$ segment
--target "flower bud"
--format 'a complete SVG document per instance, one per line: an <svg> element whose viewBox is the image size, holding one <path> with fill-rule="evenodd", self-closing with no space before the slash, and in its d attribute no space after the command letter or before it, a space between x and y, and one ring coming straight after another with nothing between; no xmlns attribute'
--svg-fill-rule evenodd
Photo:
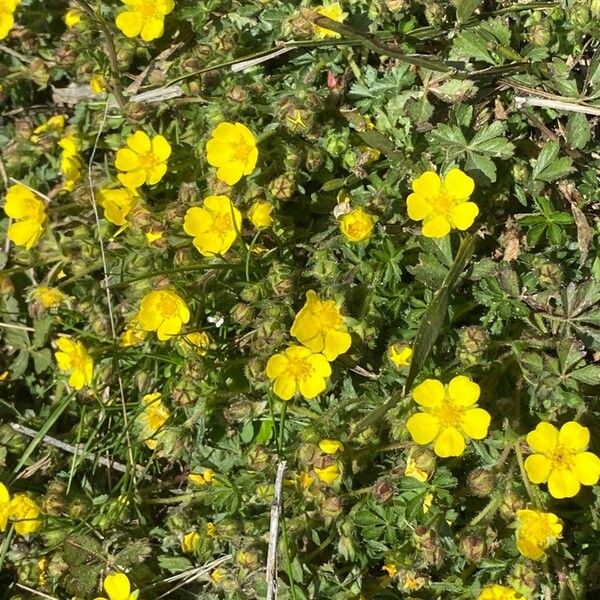
<svg viewBox="0 0 600 600"><path fill-rule="evenodd" d="M6 275L0 274L0 296L13 295L15 288L10 277Z"/></svg>
<svg viewBox="0 0 600 600"><path fill-rule="evenodd" d="M471 494L478 497L486 497L490 495L495 485L495 477L491 471L481 468L477 468L470 472L467 478L467 485Z"/></svg>
<svg viewBox="0 0 600 600"><path fill-rule="evenodd" d="M514 521L517 511L523 509L525 506L525 502L514 492L508 489L503 496L501 505L499 511L502 517L507 521Z"/></svg>
<svg viewBox="0 0 600 600"><path fill-rule="evenodd" d="M268 467L272 463L272 458L269 452L264 446L260 445L256 445L249 450L248 457L248 464L251 469L255 471L262 471Z"/></svg>
<svg viewBox="0 0 600 600"><path fill-rule="evenodd" d="M326 520L334 520L342 514L343 510L343 504L341 498L329 492L323 495L320 506L320 511Z"/></svg>
<svg viewBox="0 0 600 600"><path fill-rule="evenodd" d="M489 339L487 332L481 327L477 326L468 326L459 331L460 343L457 349L457 356L461 363L467 366L471 366L477 363L481 357L487 346Z"/></svg>
<svg viewBox="0 0 600 600"><path fill-rule="evenodd" d="M487 551L485 540L476 535L469 535L460 540L460 551L470 563L476 564L482 561L486 554L486 549Z"/></svg>
<svg viewBox="0 0 600 600"><path fill-rule="evenodd" d="M65 495L61 493L49 493L47 492L44 496L41 501L42 512L46 514L52 515L56 516L62 514L67 502Z"/></svg>
<svg viewBox="0 0 600 600"><path fill-rule="evenodd" d="M246 303L241 302L234 305L231 310L231 316L233 321L241 325L247 326L251 324L254 320L256 316L256 313L254 309L251 305Z"/></svg>
<svg viewBox="0 0 600 600"><path fill-rule="evenodd" d="M422 526L417 526L414 531L414 541L417 548L428 565L440 566L442 563L445 555L445 551L441 546L436 532L432 529Z"/></svg>
<svg viewBox="0 0 600 600"><path fill-rule="evenodd" d="M408 0L385 0L385 4L389 11L393 13L401 11L405 9Z"/></svg>
<svg viewBox="0 0 600 600"><path fill-rule="evenodd" d="M529 28L529 38L532 44L539 47L546 46L550 43L551 37L551 32L549 26L545 23L538 23Z"/></svg>
<svg viewBox="0 0 600 600"><path fill-rule="evenodd" d="M287 173L277 177L269 183L268 189L272 196L282 201L287 201L291 199L295 191L296 186L293 174L291 173Z"/></svg>
<svg viewBox="0 0 600 600"><path fill-rule="evenodd" d="M374 483L372 493L375 500L380 503L385 503L389 500L394 496L395 490L393 485L389 479L385 478L380 478Z"/></svg>

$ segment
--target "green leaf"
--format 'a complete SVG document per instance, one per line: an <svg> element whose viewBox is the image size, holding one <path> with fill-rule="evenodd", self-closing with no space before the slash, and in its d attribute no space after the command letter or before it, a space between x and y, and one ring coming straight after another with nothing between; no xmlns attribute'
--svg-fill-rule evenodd
<svg viewBox="0 0 600 600"><path fill-rule="evenodd" d="M558 158L560 147L558 141L553 140L544 145L540 153L532 171L532 179L550 182L566 175L572 170L572 159L568 157Z"/></svg>
<svg viewBox="0 0 600 600"><path fill-rule="evenodd" d="M580 149L584 148L591 139L591 129L586 116L581 113L572 113L569 117L566 127L566 139L572 148Z"/></svg>
<svg viewBox="0 0 600 600"><path fill-rule="evenodd" d="M486 41L478 32L469 30L461 32L455 39L451 52L451 57L461 59L470 58L491 64L496 64L494 60L488 51Z"/></svg>
<svg viewBox="0 0 600 600"><path fill-rule="evenodd" d="M590 364L580 369L578 369L570 373L570 376L579 381L585 383L589 385L600 385L600 365L594 365Z"/></svg>
<svg viewBox="0 0 600 600"><path fill-rule="evenodd" d="M495 163L489 158L473 152L467 152L467 160L465 164L465 169L468 171L472 171L479 170L490 182L495 183L497 178L497 173Z"/></svg>
<svg viewBox="0 0 600 600"><path fill-rule="evenodd" d="M471 17L475 11L481 4L481 0L456 0L456 12L458 21L463 22L467 21Z"/></svg>
<svg viewBox="0 0 600 600"><path fill-rule="evenodd" d="M478 153L488 154L492 156L506 158L510 157L514 151L514 145L504 137L505 129L504 123L500 121L494 121L491 125L481 128L470 141L468 145L469 149Z"/></svg>

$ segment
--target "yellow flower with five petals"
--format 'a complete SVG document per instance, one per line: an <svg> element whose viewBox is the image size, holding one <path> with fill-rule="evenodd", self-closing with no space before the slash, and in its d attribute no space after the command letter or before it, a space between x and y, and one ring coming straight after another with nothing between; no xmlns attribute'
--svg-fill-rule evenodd
<svg viewBox="0 0 600 600"><path fill-rule="evenodd" d="M103 586L105 592L110 600L136 600L140 590L131 591L131 584L127 576L123 573L117 573L115 574L109 575L104 579ZM97 598L94 600L106 600L103 598Z"/></svg>
<svg viewBox="0 0 600 600"><path fill-rule="evenodd" d="M143 41L151 41L162 36L164 32L164 17L174 10L174 0L122 0L126 6L126 10L117 15L115 23L125 36L132 38L139 35Z"/></svg>
<svg viewBox="0 0 600 600"><path fill-rule="evenodd" d="M145 295L141 302L139 310L133 320L139 328L145 331L156 331L159 340L164 341L179 333L183 326L190 320L190 312L184 300L176 292L166 289L152 291Z"/></svg>
<svg viewBox="0 0 600 600"><path fill-rule="evenodd" d="M259 200L253 203L248 212L248 218L252 224L257 229L264 229L270 227L273 222L273 218L271 214L273 210L273 205L268 202Z"/></svg>
<svg viewBox="0 0 600 600"><path fill-rule="evenodd" d="M540 560L546 555L545 550L561 538L563 527L557 515L536 510L526 509L516 511L517 521L517 548L522 555L533 560Z"/></svg>
<svg viewBox="0 0 600 600"><path fill-rule="evenodd" d="M546 422L539 423L534 431L530 432L527 436L527 442L534 452L531 456L527 457L524 464L527 475L530 481L536 484L547 482L550 494L557 499L574 497L579 493L581 485L595 485L600 478L600 458L587 450L590 439L589 430L576 422L571 421L564 424L559 431L554 425Z"/></svg>
<svg viewBox="0 0 600 600"><path fill-rule="evenodd" d="M346 214L340 219L340 228L346 239L351 242L358 243L369 239L373 231L375 221L373 217L362 209L358 208Z"/></svg>
<svg viewBox="0 0 600 600"><path fill-rule="evenodd" d="M407 203L408 216L412 219L418 221L423 221L422 233L425 237L436 238L444 237L454 228L461 230L466 230L472 225L479 212L478 206L474 203L468 201L474 190L474 180L457 168L450 170L442 180L438 174L432 171L427 171L413 182L412 187L414 192L408 196Z"/></svg>
<svg viewBox="0 0 600 600"><path fill-rule="evenodd" d="M171 154L171 146L163 135L156 135L151 139L144 131L137 131L126 139L126 146L117 151L115 165L120 172L117 176L122 185L130 189L136 189L145 184L156 185L163 177L167 170L167 161Z"/></svg>
<svg viewBox="0 0 600 600"><path fill-rule="evenodd" d="M486 437L491 418L488 412L476 406L480 393L480 387L466 376L461 375L453 378L446 386L436 379L426 379L412 391L413 399L425 410L411 416L407 421L406 426L416 444L424 445L434 442L434 452L441 457L461 456L465 449L465 437L480 440Z"/></svg>
<svg viewBox="0 0 600 600"><path fill-rule="evenodd" d="M105 188L100 190L99 195L98 204L104 208L104 217L110 222L118 226L124 226L128 224L127 218L133 208L141 200L135 190L125 188L111 189Z"/></svg>
<svg viewBox="0 0 600 600"><path fill-rule="evenodd" d="M56 345L58 349L55 355L60 370L70 374L69 383L75 390L80 390L85 386L91 385L93 377L93 370L94 364L85 347L80 341L75 340L65 337L61 337L56 340Z"/></svg>
<svg viewBox="0 0 600 600"><path fill-rule="evenodd" d="M16 221L9 226L7 234L9 240L19 246L24 246L28 251L37 243L44 231L47 218L44 202L25 186L16 183L8 189L4 206L4 210L7 215Z"/></svg>

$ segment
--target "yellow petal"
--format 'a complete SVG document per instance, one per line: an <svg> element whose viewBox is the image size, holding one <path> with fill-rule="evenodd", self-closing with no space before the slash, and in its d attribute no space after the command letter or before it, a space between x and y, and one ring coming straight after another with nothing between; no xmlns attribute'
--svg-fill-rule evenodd
<svg viewBox="0 0 600 600"><path fill-rule="evenodd" d="M124 186L129 189L135 189L143 185L146 181L146 172L140 169L126 173L120 173L116 176L122 184Z"/></svg>
<svg viewBox="0 0 600 600"><path fill-rule="evenodd" d="M450 231L451 227L446 217L440 215L428 220L423 224L422 231L423 236L430 238L441 238L446 236Z"/></svg>
<svg viewBox="0 0 600 600"><path fill-rule="evenodd" d="M571 421L566 423L561 427L558 438L559 443L569 449L578 452L580 452L587 449L590 439L590 434L587 428L574 421Z"/></svg>
<svg viewBox="0 0 600 600"><path fill-rule="evenodd" d="M117 15L115 23L119 30L127 37L132 38L137 36L141 31L143 25L143 21L140 15L135 12L126 11Z"/></svg>
<svg viewBox="0 0 600 600"><path fill-rule="evenodd" d="M471 406L475 404L479 398L480 394L480 389L479 385L466 376L461 375L453 378L448 385L448 392L451 399L459 406Z"/></svg>
<svg viewBox="0 0 600 600"><path fill-rule="evenodd" d="M186 234L193 236L209 231L212 227L213 223L213 217L206 209L199 207L191 207L186 213L183 227Z"/></svg>
<svg viewBox="0 0 600 600"><path fill-rule="evenodd" d="M332 330L325 333L323 354L328 361L333 361L340 355L345 353L351 347L351 338L350 334L344 331Z"/></svg>
<svg viewBox="0 0 600 600"><path fill-rule="evenodd" d="M154 185L158 183L163 177L167 171L167 163L161 163L152 168L147 174L146 179L146 183L150 185Z"/></svg>
<svg viewBox="0 0 600 600"><path fill-rule="evenodd" d="M207 232L205 233L201 233L196 236L193 241L194 246L198 249L203 256L209 257L225 253L229 246L224 245L224 241L218 234L211 232Z"/></svg>
<svg viewBox="0 0 600 600"><path fill-rule="evenodd" d="M524 464L527 475L530 481L537 484L547 481L552 467L552 462L542 454L534 454L526 458Z"/></svg>
<svg viewBox="0 0 600 600"><path fill-rule="evenodd" d="M325 390L326 386L326 382L324 378L316 375L312 375L312 376L305 378L299 380L299 389L301 394L307 399L311 399L315 397Z"/></svg>
<svg viewBox="0 0 600 600"><path fill-rule="evenodd" d="M333 455L344 450L343 443L338 440L326 439L322 439L319 443L319 447L321 451L327 454Z"/></svg>
<svg viewBox="0 0 600 600"><path fill-rule="evenodd" d="M439 380L431 379L427 379L413 389L412 395L414 400L420 405L426 407L432 407L439 406L445 398L446 393L444 385Z"/></svg>
<svg viewBox="0 0 600 600"><path fill-rule="evenodd" d="M478 440L486 438L491 419L490 415L486 410L479 408L475 408L466 411L463 417L462 424L462 429L470 438Z"/></svg>
<svg viewBox="0 0 600 600"><path fill-rule="evenodd" d="M149 137L144 131L139 130L130 136L129 136L126 142L128 147L136 153L141 155L145 154L150 153L152 148L151 141Z"/></svg>
<svg viewBox="0 0 600 600"><path fill-rule="evenodd" d="M434 450L435 454L441 457L454 457L461 456L465 449L465 441L463 436L455 427L448 427L441 430L434 443Z"/></svg>
<svg viewBox="0 0 600 600"><path fill-rule="evenodd" d="M544 557L545 553L538 545L524 536L518 534L517 539L517 547L520 553L526 557L532 560L539 560Z"/></svg>
<svg viewBox="0 0 600 600"><path fill-rule="evenodd" d="M470 202L463 202L453 207L450 214L450 218L454 227L462 231L468 229L473 223L479 212L478 206L474 203Z"/></svg>
<svg viewBox="0 0 600 600"><path fill-rule="evenodd" d="M579 493L580 487L580 483L578 478L574 472L568 469L553 469L548 478L548 490L553 497L558 499L574 497Z"/></svg>
<svg viewBox="0 0 600 600"><path fill-rule="evenodd" d="M289 362L287 358L282 354L275 354L269 358L266 367L266 375L271 379L277 378L285 372L289 366Z"/></svg>
<svg viewBox="0 0 600 600"><path fill-rule="evenodd" d="M106 577L104 581L104 589L110 600L128 600L130 593L130 583L128 577L122 573L117 573Z"/></svg>
<svg viewBox="0 0 600 600"><path fill-rule="evenodd" d="M458 201L465 200L470 197L474 190L475 184L473 179L457 168L453 168L447 173L444 179L444 187L446 192L453 198Z"/></svg>
<svg viewBox="0 0 600 600"><path fill-rule="evenodd" d="M438 174L432 171L427 171L413 182L412 187L415 193L427 199L435 200L441 191L442 182Z"/></svg>
<svg viewBox="0 0 600 600"><path fill-rule="evenodd" d="M419 221L424 219L432 212L433 208L431 204L427 201L425 197L415 193L408 195L407 202L407 210L409 218L413 220Z"/></svg>
<svg viewBox="0 0 600 600"><path fill-rule="evenodd" d="M84 387L85 383L85 377L83 372L77 369L74 369L71 374L69 380L69 385L75 389L79 391Z"/></svg>
<svg viewBox="0 0 600 600"><path fill-rule="evenodd" d="M582 452L575 455L574 460L574 471L581 483L585 485L595 485L600 478L600 458L591 452Z"/></svg>
<svg viewBox="0 0 600 600"><path fill-rule="evenodd" d="M0 14L0 40L4 39L8 34L14 25L14 17L12 12L8 13L4 12Z"/></svg>
<svg viewBox="0 0 600 600"><path fill-rule="evenodd" d="M306 359L316 374L320 377L329 377L332 372L331 367L328 361L324 355L320 354L313 354L313 355L306 358Z"/></svg>
<svg viewBox="0 0 600 600"><path fill-rule="evenodd" d="M244 171L244 163L238 160L234 160L224 165L217 170L217 178L229 185L233 185L241 179Z"/></svg>
<svg viewBox="0 0 600 600"><path fill-rule="evenodd" d="M171 153L171 147L169 143L164 136L160 135L156 135L152 140L152 151L154 155L159 161L164 162L170 157Z"/></svg>
<svg viewBox="0 0 600 600"><path fill-rule="evenodd" d="M249 153L245 162L244 174L247 175L251 174L254 170L257 162L258 156L258 152L257 148L253 148Z"/></svg>
<svg viewBox="0 0 600 600"><path fill-rule="evenodd" d="M141 31L141 36L142 40L147 42L159 38L163 35L164 31L164 19L160 18L149 18L144 24Z"/></svg>
<svg viewBox="0 0 600 600"><path fill-rule="evenodd" d="M207 162L214 167L219 167L224 164L228 163L234 159L234 146L226 140L219 138L213 138L208 141L206 146Z"/></svg>
<svg viewBox="0 0 600 600"><path fill-rule="evenodd" d="M115 161L116 168L122 171L131 171L137 169L139 166L139 157L137 153L128 148L122 148L118 150Z"/></svg>
<svg viewBox="0 0 600 600"><path fill-rule="evenodd" d="M424 445L431 443L436 437L439 431L439 422L436 417L428 413L421 412L410 416L406 423L406 427L412 438L417 444Z"/></svg>
<svg viewBox="0 0 600 600"><path fill-rule="evenodd" d="M526 438L529 445L536 452L547 455L552 453L554 450L558 441L558 430L551 424L546 422L542 422L537 425L535 430L529 433Z"/></svg>
<svg viewBox="0 0 600 600"><path fill-rule="evenodd" d="M28 219L11 224L9 227L7 233L8 238L15 244L19 246L23 246L28 250L32 248L37 242L43 233L43 228L38 221L31 219Z"/></svg>
<svg viewBox="0 0 600 600"><path fill-rule="evenodd" d="M273 387L273 391L277 396L283 400L288 400L292 398L296 390L296 378L286 373L284 373L275 380Z"/></svg>
<svg viewBox="0 0 600 600"><path fill-rule="evenodd" d="M8 503L10 499L10 495L8 490L4 484L0 483L0 504Z"/></svg>

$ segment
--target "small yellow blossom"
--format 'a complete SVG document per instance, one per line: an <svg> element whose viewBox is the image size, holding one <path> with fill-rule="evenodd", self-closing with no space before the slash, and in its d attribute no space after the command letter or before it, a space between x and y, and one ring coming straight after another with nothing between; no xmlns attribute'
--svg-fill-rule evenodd
<svg viewBox="0 0 600 600"><path fill-rule="evenodd" d="M450 170L442 180L438 174L432 171L427 171L414 181L412 185L414 193L410 194L407 200L408 217L417 221L423 221L422 233L425 237L436 238L444 237L454 228L461 230L466 230L472 225L479 212L478 206L474 203L468 201L474 190L475 185L473 179L457 168Z"/></svg>
<svg viewBox="0 0 600 600"><path fill-rule="evenodd" d="M33 130L33 133L30 139L33 143L38 143L41 134L50 131L54 131L56 132L61 131L64 129L66 121L64 115L56 115L51 117L46 121Z"/></svg>
<svg viewBox="0 0 600 600"><path fill-rule="evenodd" d="M58 144L62 149L60 160L60 171L64 176L65 180L62 187L67 191L72 191L80 179L83 168L83 163L80 156L81 146L81 140L76 133L70 133L59 140Z"/></svg>
<svg viewBox="0 0 600 600"><path fill-rule="evenodd" d="M190 317L190 312L184 300L177 294L173 291L164 289L150 292L143 297L139 310L133 321L144 331L156 331L158 339L161 341L169 340L172 336L179 334L183 325L189 321Z"/></svg>
<svg viewBox="0 0 600 600"><path fill-rule="evenodd" d="M327 439L322 439L319 443L319 447L323 453L334 455L338 452L343 452L344 448L343 444L339 440Z"/></svg>
<svg viewBox="0 0 600 600"><path fill-rule="evenodd" d="M521 554L533 560L541 560L545 555L545 550L556 542L562 535L562 525L559 519L555 514L543 512L535 510L525 509L517 511L517 548Z"/></svg>
<svg viewBox="0 0 600 600"><path fill-rule="evenodd" d="M63 19L66 25L69 29L73 28L79 24L83 19L83 14L80 10L76 9L70 9L64 15Z"/></svg>
<svg viewBox="0 0 600 600"><path fill-rule="evenodd" d="M427 514L431 507L433 502L434 497L432 493L427 493L424 497L422 506L422 510L424 514Z"/></svg>
<svg viewBox="0 0 600 600"><path fill-rule="evenodd" d="M31 292L31 298L38 302L46 309L55 308L61 305L66 300L66 296L59 289L42 286L38 286Z"/></svg>
<svg viewBox="0 0 600 600"><path fill-rule="evenodd" d="M200 540L200 534L196 531L191 531L183 536L182 541L182 548L183 552L188 553L192 553L195 549L197 545Z"/></svg>
<svg viewBox="0 0 600 600"><path fill-rule="evenodd" d="M144 408L138 418L143 427L143 436L150 439L145 440L146 446L151 449L155 449L158 444L161 431L164 425L170 417L170 411L161 400L161 393L159 391L143 396L142 401Z"/></svg>
<svg viewBox="0 0 600 600"><path fill-rule="evenodd" d="M404 473L405 477L411 477L421 482L426 482L429 477L428 473L417 466L416 462L412 456L408 456L407 462Z"/></svg>
<svg viewBox="0 0 600 600"><path fill-rule="evenodd" d="M375 221L372 216L360 208L357 208L344 215L340 221L340 229L348 241L356 243L365 241L370 237L373 231Z"/></svg>
<svg viewBox="0 0 600 600"><path fill-rule="evenodd" d="M8 188L4 208L6 215L17 221L8 226L8 239L18 246L24 246L28 251L37 243L44 231L47 218L44 202L30 190L21 184L16 184Z"/></svg>
<svg viewBox="0 0 600 600"><path fill-rule="evenodd" d="M0 532L4 532L6 529L8 521L10 514L10 495L8 490L4 484L0 483Z"/></svg>
<svg viewBox="0 0 600 600"><path fill-rule="evenodd" d="M255 135L244 125L240 123L221 122L214 130L206 145L206 155L208 163L218 169L216 175L218 179L230 185L234 185L245 175L249 175L254 171L258 157L258 152Z"/></svg>
<svg viewBox="0 0 600 600"><path fill-rule="evenodd" d="M107 595L109 600L136 600L140 591L138 590L131 592L131 584L127 576L121 572L107 576L104 580L103 585L104 590ZM102 598L97 598L94 600L105 600Z"/></svg>
<svg viewBox="0 0 600 600"><path fill-rule="evenodd" d="M270 227L273 222L273 218L271 214L273 210L273 206L271 203L264 201L257 201L253 203L248 212L248 218L252 224L257 229L264 229Z"/></svg>
<svg viewBox="0 0 600 600"><path fill-rule="evenodd" d="M201 486L209 484L213 481L215 474L213 470L208 468L201 473L190 473L188 476L188 480L193 483L197 485Z"/></svg>
<svg viewBox="0 0 600 600"><path fill-rule="evenodd" d="M107 91L106 82L103 76L99 74L95 74L97 75L93 75L90 81L90 85L91 91L95 94L103 93Z"/></svg>
<svg viewBox="0 0 600 600"><path fill-rule="evenodd" d="M132 38L139 35L143 41L147 42L161 37L164 32L164 17L174 10L174 0L121 0L126 6L126 10L117 15L115 23L117 27L121 30L126 37Z"/></svg>
<svg viewBox="0 0 600 600"><path fill-rule="evenodd" d="M315 480L308 472L304 471L297 475L296 480L301 489L305 490L309 488Z"/></svg>
<svg viewBox="0 0 600 600"><path fill-rule="evenodd" d="M159 240L163 239L163 232L161 231L150 231L145 233L145 237L148 244L152 245Z"/></svg>
<svg viewBox="0 0 600 600"><path fill-rule="evenodd" d="M342 8L339 2L324 5L315 9L315 12L332 20L341 23L345 20L348 15L347 13L343 12ZM339 38L340 34L332 30L314 24L314 35L316 39L335 38Z"/></svg>
<svg viewBox="0 0 600 600"><path fill-rule="evenodd" d="M9 511L10 519L15 522L14 526L17 533L21 535L26 536L36 531L41 525L41 520L38 518L41 512L39 506L27 494L21 493L16 493L10 501L9 506Z"/></svg>
<svg viewBox="0 0 600 600"><path fill-rule="evenodd" d="M561 427L560 431L550 423L542 422L537 425L536 429L527 435L527 442L535 453L525 459L525 467L529 480L537 484L547 482L550 494L557 499L574 497L579 493L581 485L595 486L600 478L600 458L587 450L590 439L589 429L571 420Z"/></svg>
<svg viewBox="0 0 600 600"><path fill-rule="evenodd" d="M480 593L477 600L523 600L523 596L512 588L495 584L490 586L486 586Z"/></svg>
<svg viewBox="0 0 600 600"><path fill-rule="evenodd" d="M184 232L193 237L193 244L203 256L211 256L225 254L236 240L241 230L242 218L240 211L234 206L229 197L221 195L211 196L204 198L203 207L191 207L186 213L184 221Z"/></svg>
<svg viewBox="0 0 600 600"><path fill-rule="evenodd" d="M43 586L47 585L47 577L46 577L48 565L48 558L44 556L38 560L37 565L39 571L38 580L38 585Z"/></svg>
<svg viewBox="0 0 600 600"><path fill-rule="evenodd" d="M267 361L266 372L267 377L274 380L273 390L276 395L283 400L289 400L298 392L307 399L312 399L325 390L326 386L326 378L330 376L332 371L327 358L322 354L313 352L308 348L301 346L290 346L284 351L274 355Z"/></svg>
<svg viewBox="0 0 600 600"><path fill-rule="evenodd" d="M60 370L70 374L69 383L75 390L80 390L85 386L91 385L93 376L93 370L94 364L85 347L80 341L72 340L66 337L61 337L56 340L56 345L58 349L55 355Z"/></svg>
<svg viewBox="0 0 600 600"><path fill-rule="evenodd" d="M389 358L394 365L398 367L404 367L409 365L412 357L413 351L411 347L402 343L398 342L391 345L388 349L388 354Z"/></svg>
<svg viewBox="0 0 600 600"><path fill-rule="evenodd" d="M191 345L198 355L205 356L208 352L210 345L210 338L206 332L199 331L191 333L185 336L184 339L187 343Z"/></svg>
<svg viewBox="0 0 600 600"><path fill-rule="evenodd" d="M217 526L213 523L212 522L208 522L206 526L206 531L208 536L214 538L218 538L218 530Z"/></svg>
<svg viewBox="0 0 600 600"><path fill-rule="evenodd" d="M212 580L216 583L218 583L223 579L224 575L224 571L222 569L216 568L218 569L213 570L210 576Z"/></svg>
<svg viewBox="0 0 600 600"><path fill-rule="evenodd" d="M20 3L20 0L0 0L0 40L5 39L14 25L14 13L17 7Z"/></svg>
<svg viewBox="0 0 600 600"><path fill-rule="evenodd" d="M341 472L338 463L332 463L334 464L321 468L315 467L314 470L319 480L324 483L331 485L335 482L341 478Z"/></svg>
<svg viewBox="0 0 600 600"><path fill-rule="evenodd" d="M103 188L99 193L98 204L104 208L104 217L110 222L120 227L128 224L127 218L133 208L141 200L134 189L123 188L113 189Z"/></svg>
<svg viewBox="0 0 600 600"><path fill-rule="evenodd" d="M328 361L332 361L349 349L351 344L351 338L339 307L334 300L321 300L314 290L309 290L306 295L306 302L295 318L290 333L302 344L314 352L323 354Z"/></svg>
<svg viewBox="0 0 600 600"><path fill-rule="evenodd" d="M386 563L382 568L388 575L388 576L392 578L396 576L398 570L396 565L392 563Z"/></svg>
<svg viewBox="0 0 600 600"><path fill-rule="evenodd" d="M120 172L117 176L122 185L130 189L136 189L145 184L156 185L163 177L167 170L167 161L171 154L171 146L163 135L156 135L151 139L144 131L137 131L126 139L126 146L118 150L114 164Z"/></svg>
<svg viewBox="0 0 600 600"><path fill-rule="evenodd" d="M434 452L441 457L461 456L465 449L465 436L478 440L486 438L491 418L488 412L475 406L480 394L480 387L467 377L461 375L453 378L446 386L436 379L427 379L412 391L413 399L425 410L411 416L405 425L416 444L425 445L434 441Z"/></svg>
<svg viewBox="0 0 600 600"><path fill-rule="evenodd" d="M120 341L120 347L130 347L138 344L145 340L147 336L147 332L140 329L132 328L127 329L121 334Z"/></svg>

